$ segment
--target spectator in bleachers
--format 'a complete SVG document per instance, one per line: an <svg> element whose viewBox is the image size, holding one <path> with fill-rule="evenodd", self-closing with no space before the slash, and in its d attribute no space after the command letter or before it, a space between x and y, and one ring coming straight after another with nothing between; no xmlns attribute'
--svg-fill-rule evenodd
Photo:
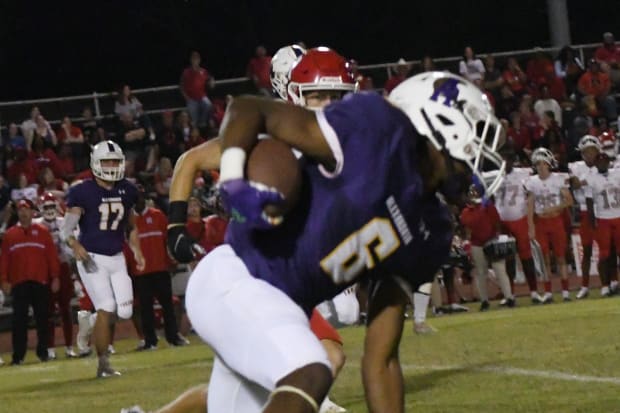
<svg viewBox="0 0 620 413"><path fill-rule="evenodd" d="M185 145L185 149L187 150L199 145L205 142L205 140L201 135L200 129L194 126L191 130L189 139L188 140Z"/></svg>
<svg viewBox="0 0 620 413"><path fill-rule="evenodd" d="M538 98L534 104L534 110L540 119L542 118L545 112L549 111L553 112L558 125L561 127L562 125L562 110L558 101L551 97L549 87L546 83L540 86L539 100Z"/></svg>
<svg viewBox="0 0 620 413"><path fill-rule="evenodd" d="M181 139L184 144L189 141L190 136L193 126L199 126L193 120L188 112L182 111L177 115L176 124L176 128Z"/></svg>
<svg viewBox="0 0 620 413"><path fill-rule="evenodd" d="M541 84L546 82L548 74L555 75L555 71L553 63L549 57L545 54L541 48L536 48L535 51L534 56L527 62L526 71L527 78L530 83L530 87L535 93Z"/></svg>
<svg viewBox="0 0 620 413"><path fill-rule="evenodd" d="M90 107L85 107L82 112L82 117L81 128L83 132L84 137L87 144L93 146L97 143L105 139L105 133L102 128L100 122L96 120Z"/></svg>
<svg viewBox="0 0 620 413"><path fill-rule="evenodd" d="M56 176L60 176L62 172L59 167L58 159L56 153L51 148L46 145L46 142L43 137L39 135L35 132L32 144L32 148L28 155L28 157L34 161L36 166L36 174L43 168L48 167L53 171Z"/></svg>
<svg viewBox="0 0 620 413"><path fill-rule="evenodd" d="M484 78L485 72L485 68L483 63L480 59L475 56L473 49L469 45L464 50L463 59L459 63L459 71L460 75L471 81L480 80Z"/></svg>
<svg viewBox="0 0 620 413"><path fill-rule="evenodd" d="M432 71L436 70L434 62L431 56L427 55L425 55L422 59L421 64L421 68L422 72Z"/></svg>
<svg viewBox="0 0 620 413"><path fill-rule="evenodd" d="M59 172L59 177L68 182L71 182L78 171L76 168L73 156L72 155L71 147L67 144L60 144L58 150L58 160L57 160ZM84 155L85 160L76 160L79 161L83 161L82 164L88 165L90 156ZM80 168L80 170L84 170L88 169L86 165L86 167Z"/></svg>
<svg viewBox="0 0 620 413"><path fill-rule="evenodd" d="M123 115L128 114L135 118L141 117L142 112L142 105L140 101L132 94L130 86L125 84L118 90L117 99L115 103L114 113L120 118Z"/></svg>
<svg viewBox="0 0 620 413"><path fill-rule="evenodd" d="M519 103L518 98L514 94L510 88L509 84L504 83L504 85L500 89L500 93L498 98L496 102L495 110L496 114L499 119L508 119L513 111L517 111Z"/></svg>
<svg viewBox="0 0 620 413"><path fill-rule="evenodd" d="M183 141L181 136L174 123L174 115L172 111L166 111L161 114L162 123L156 134L156 143L155 147L156 155L156 160L160 157L168 157L174 164L183 151L183 146L182 148Z"/></svg>
<svg viewBox="0 0 620 413"><path fill-rule="evenodd" d="M271 83L270 78L271 58L263 45L258 45L255 50L255 56L249 60L246 70L246 76L250 78L260 95L271 97Z"/></svg>
<svg viewBox="0 0 620 413"><path fill-rule="evenodd" d="M18 185L19 176L23 174L26 180L26 185L32 184L36 183L38 167L35 161L29 157L26 149L20 148L15 148L13 152L14 157L11 163L7 168L6 175L10 185L14 187Z"/></svg>
<svg viewBox="0 0 620 413"><path fill-rule="evenodd" d="M615 43L614 35L610 32L603 33L603 43L600 47L596 49L594 57L601 65L601 69L609 75L610 79L615 86L620 82L620 48Z"/></svg>
<svg viewBox="0 0 620 413"><path fill-rule="evenodd" d="M529 128L522 126L521 119L521 114L517 112L512 112L510 115L510 126L507 132L507 136L512 142L516 153L521 157L524 153L524 149L530 150L532 145L531 140L531 132Z"/></svg>
<svg viewBox="0 0 620 413"><path fill-rule="evenodd" d="M368 76L363 73L359 71L359 67L358 63L355 59L351 59L349 62L351 72L354 79L357 82L359 90L374 90L374 85L372 77Z"/></svg>
<svg viewBox="0 0 620 413"><path fill-rule="evenodd" d="M37 192L39 196L43 195L45 193L50 193L54 195L58 200L63 200L68 189L68 183L62 179L57 178L49 167L45 167L40 170L38 177L38 185Z"/></svg>
<svg viewBox="0 0 620 413"><path fill-rule="evenodd" d="M564 46L560 51L554 65L555 69L555 73L557 77L563 79L565 84L568 95L572 95L576 90L578 79L584 71L584 66L576 53L576 51L569 46Z"/></svg>
<svg viewBox="0 0 620 413"><path fill-rule="evenodd" d="M602 116L601 117L597 117L592 120L592 125L589 130L588 134L598 137L604 133L608 133L615 136L616 134L609 124L606 117Z"/></svg>
<svg viewBox="0 0 620 413"><path fill-rule="evenodd" d="M42 115L38 115L35 120L36 126L31 136L31 143L33 143L37 135L43 137L46 145L50 147L56 147L58 142L57 143L57 138L55 133L51 127L49 123Z"/></svg>
<svg viewBox="0 0 620 413"><path fill-rule="evenodd" d="M538 95L537 97L540 98L540 89L542 85L546 85L548 87L550 96L561 104L567 100L566 88L563 79L556 76L554 72L548 72L545 78L540 81L539 85L539 89L536 91Z"/></svg>
<svg viewBox="0 0 620 413"><path fill-rule="evenodd" d="M200 66L201 62L201 55L196 51L192 51L190 58L190 66L183 71L180 82L180 89L186 101L187 109L192 120L196 126L203 128L207 128L212 108L212 104L207 95L207 88L212 88L214 85L214 80L206 69Z"/></svg>
<svg viewBox="0 0 620 413"><path fill-rule="evenodd" d="M596 102L596 109L600 109L609 120L616 120L617 114L617 109L614 97L610 95L611 83L609 76L600 69L600 65L596 60L591 59L588 65L588 69L580 78L578 82L578 90L584 97L584 103L586 106L590 103L590 113L595 109L591 105L592 103Z"/></svg>
<svg viewBox="0 0 620 413"><path fill-rule="evenodd" d="M8 131L8 143L14 147L19 147L26 148L26 140L20 132L18 125L14 123L10 123Z"/></svg>
<svg viewBox="0 0 620 413"><path fill-rule="evenodd" d="M519 105L519 111L521 118L521 126L528 128L532 136L537 130L539 126L539 118L537 114L533 111L533 106L532 97L529 95L524 95Z"/></svg>
<svg viewBox="0 0 620 413"><path fill-rule="evenodd" d="M384 87L384 95L388 95L394 88L404 81L408 77L411 67L403 58L400 58L396 64L395 69L396 73L391 75L389 79L385 82Z"/></svg>
<svg viewBox="0 0 620 413"><path fill-rule="evenodd" d="M171 160L165 157L160 157L159 164L154 176L155 188L157 195L155 202L162 211L167 212L169 203L169 191L172 179L173 171Z"/></svg>
<svg viewBox="0 0 620 413"><path fill-rule="evenodd" d="M485 72L483 78L484 84L484 88L492 94L496 102L501 98L501 89L504 84L504 80L500 71L495 65L495 59L493 55L490 54L485 57Z"/></svg>
<svg viewBox="0 0 620 413"><path fill-rule="evenodd" d="M49 287L53 293L59 291L59 263L57 251L49 231L43 226L32 222L35 211L35 205L31 200L23 199L17 203L18 217L19 223L8 230L2 241L2 252L0 256L0 279L4 292L12 295L13 301L12 336L13 353L12 364L19 365L23 363L27 348L28 316L29 307L32 306L36 324L38 341L36 351L37 355L41 361L47 361L48 357L47 345L48 341Z"/></svg>
<svg viewBox="0 0 620 413"><path fill-rule="evenodd" d="M21 126L21 130L27 142L27 147L28 149L32 138L32 132L37 128L36 122L36 118L40 115L40 111L38 107L34 105L30 112L30 118L22 122Z"/></svg>
<svg viewBox="0 0 620 413"><path fill-rule="evenodd" d="M146 128L142 123L139 118L134 118L130 113L126 112L120 115L120 122L119 129L116 136L116 140L122 148L125 155L126 159L134 161L140 160L145 158L146 152L145 152L147 132Z"/></svg>
<svg viewBox="0 0 620 413"><path fill-rule="evenodd" d="M527 76L520 66L517 61L515 57L510 57L507 62L507 66L503 73L503 77L505 82L510 88L511 92L517 97L520 97L526 93L527 89Z"/></svg>
<svg viewBox="0 0 620 413"><path fill-rule="evenodd" d="M87 168L89 164L89 159L90 149L85 144L84 136L81 129L73 124L71 120L67 115L63 119L61 126L57 134L57 137L59 145L67 144L69 148L72 156L76 161L77 166L80 171ZM59 172L59 176L63 176L63 174Z"/></svg>
<svg viewBox="0 0 620 413"><path fill-rule="evenodd" d="M10 194L11 199L15 204L21 199L27 199L35 202L38 196L36 183L32 184L29 183L25 174L21 173L17 178L15 183L11 185L12 188Z"/></svg>

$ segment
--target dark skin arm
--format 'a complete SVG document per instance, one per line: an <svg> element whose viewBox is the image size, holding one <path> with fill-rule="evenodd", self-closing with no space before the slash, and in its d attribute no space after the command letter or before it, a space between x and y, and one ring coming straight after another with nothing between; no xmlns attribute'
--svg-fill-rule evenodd
<svg viewBox="0 0 620 413"><path fill-rule="evenodd" d="M594 212L594 207L593 198L586 198L586 203L588 215L592 228L596 228L596 220Z"/></svg>
<svg viewBox="0 0 620 413"><path fill-rule="evenodd" d="M399 358L398 349L403 330L405 306L409 301L408 296L398 284L392 279L386 279L373 294L369 301L367 331L364 346L364 353L362 361L362 375L366 396L368 411L372 413L404 413L404 382Z"/></svg>

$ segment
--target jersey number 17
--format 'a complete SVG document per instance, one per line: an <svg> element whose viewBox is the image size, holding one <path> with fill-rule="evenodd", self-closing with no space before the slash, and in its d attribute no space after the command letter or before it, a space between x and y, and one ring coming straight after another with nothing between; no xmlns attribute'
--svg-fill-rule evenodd
<svg viewBox="0 0 620 413"><path fill-rule="evenodd" d="M120 223L124 216L124 205L120 202L103 202L99 207L100 217L101 215L100 224L100 230L104 231L109 230L117 230ZM111 215L115 217L111 221Z"/></svg>

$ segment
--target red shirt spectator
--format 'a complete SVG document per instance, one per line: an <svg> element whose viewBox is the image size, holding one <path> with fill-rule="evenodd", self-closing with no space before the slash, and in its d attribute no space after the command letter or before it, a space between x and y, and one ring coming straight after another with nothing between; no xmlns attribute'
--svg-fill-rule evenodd
<svg viewBox="0 0 620 413"><path fill-rule="evenodd" d="M516 151L520 151L525 148L530 149L531 147L531 134L529 129L520 126L517 128L512 126L508 129L507 134L508 138L513 142Z"/></svg>
<svg viewBox="0 0 620 413"><path fill-rule="evenodd" d="M460 220L463 225L470 230L471 234L470 241L473 246L482 246L497 235L497 230L500 220L498 213L494 205L490 204L486 206L479 204L474 205L468 204L463 210L460 216Z"/></svg>
<svg viewBox="0 0 620 413"><path fill-rule="evenodd" d="M258 46L256 49L256 53L255 57L251 58L248 64L246 71L247 76L252 80L257 88L270 90L271 88L270 74L271 64L271 56L267 56L266 49L262 46Z"/></svg>
<svg viewBox="0 0 620 413"><path fill-rule="evenodd" d="M547 57L546 57L542 51L538 51L533 58L528 61L526 69L526 74L528 79L535 84L536 90L540 85L540 81L547 78L547 76L555 76L555 69L551 60Z"/></svg>
<svg viewBox="0 0 620 413"><path fill-rule="evenodd" d="M611 87L611 83L608 75L605 73L598 70L587 70L580 78L578 82L578 88L581 93L585 95L591 95L597 97L602 97L608 95Z"/></svg>
<svg viewBox="0 0 620 413"><path fill-rule="evenodd" d="M35 161L27 156L26 149L15 149L15 154L16 158L12 164L7 169L6 176L11 185L17 186L17 182L20 175L25 174L28 184L33 184L37 182L38 173L39 169Z"/></svg>
<svg viewBox="0 0 620 413"><path fill-rule="evenodd" d="M182 92L187 99L196 100L200 100L206 96L207 96L206 89L207 83L211 77L208 71L200 66L200 54L193 52L191 56L191 66L184 69L181 78L181 88Z"/></svg>
<svg viewBox="0 0 620 413"><path fill-rule="evenodd" d="M145 261L145 267L143 271L139 271L136 267L135 260L131 251L127 254L130 273L134 276L139 276L145 274L167 271L171 265L171 261L168 255L166 245L166 238L168 221L165 215L159 209L147 207L142 213L134 215L136 228L137 228L140 245Z"/></svg>
<svg viewBox="0 0 620 413"><path fill-rule="evenodd" d="M205 229L203 246L208 253L216 247L224 243L224 239L227 227L228 221L225 219L216 215L210 215L204 219L204 227Z"/></svg>
<svg viewBox="0 0 620 413"><path fill-rule="evenodd" d="M525 93L527 84L527 77L518 64L517 60L512 57L508 59L507 68L503 73L502 76L505 82L510 88L511 91L516 95L520 95Z"/></svg>
<svg viewBox="0 0 620 413"><path fill-rule="evenodd" d="M66 141L69 143L84 143L84 137L81 129L73 125L69 117L65 116L61 126L56 134L57 139L58 143L62 143Z"/></svg>
<svg viewBox="0 0 620 413"><path fill-rule="evenodd" d="M386 82L384 86L384 89L385 93L389 94L393 89L405 80L406 80L406 76L401 75L397 74L389 78Z"/></svg>
<svg viewBox="0 0 620 413"><path fill-rule="evenodd" d="M620 47L615 44L614 34L607 32L603 36L603 45L596 49L594 57L599 63L604 63L608 64L612 66L617 66L620 62Z"/></svg>
<svg viewBox="0 0 620 413"><path fill-rule="evenodd" d="M53 279L58 277L60 272L60 265L57 250L51 235L45 226L33 223L26 227L19 223L8 229L2 240L2 251L0 255L0 283L7 282L13 286L28 281L33 281L43 284L48 284ZM23 200L18 202L18 208L27 208L34 209L34 204L29 201Z"/></svg>

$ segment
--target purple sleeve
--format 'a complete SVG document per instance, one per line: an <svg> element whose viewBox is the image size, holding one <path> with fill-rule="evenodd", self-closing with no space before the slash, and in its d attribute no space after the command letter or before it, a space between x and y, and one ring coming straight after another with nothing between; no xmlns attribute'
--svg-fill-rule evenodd
<svg viewBox="0 0 620 413"><path fill-rule="evenodd" d="M69 188L67 196L67 207L71 208L74 207L84 207L81 196L83 184L81 183Z"/></svg>

